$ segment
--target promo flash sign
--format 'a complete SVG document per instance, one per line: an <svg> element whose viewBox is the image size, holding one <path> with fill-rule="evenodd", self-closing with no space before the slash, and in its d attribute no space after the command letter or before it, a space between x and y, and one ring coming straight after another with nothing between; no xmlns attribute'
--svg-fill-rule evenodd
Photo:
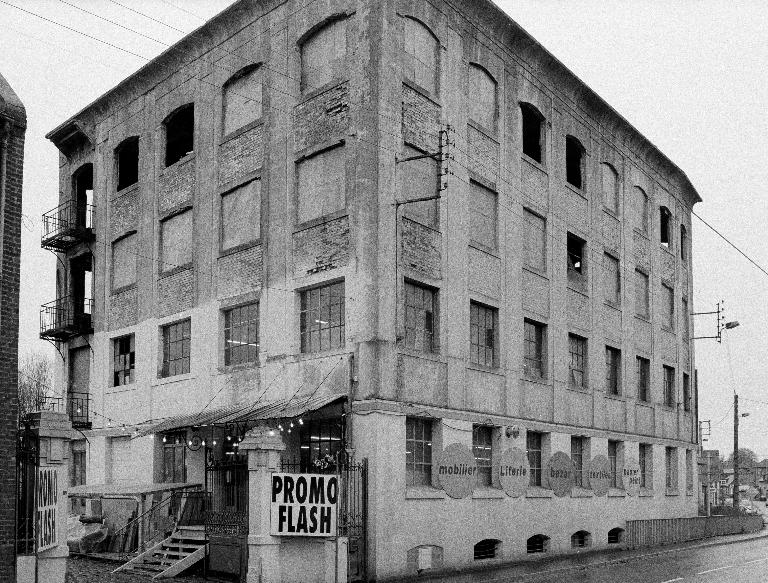
<svg viewBox="0 0 768 583"><path fill-rule="evenodd" d="M56 468L39 468L38 472L35 495L36 501L36 523L37 551L43 551L57 546L57 517L58 495L58 473Z"/></svg>
<svg viewBox="0 0 768 583"><path fill-rule="evenodd" d="M336 535L336 525L338 490L338 477L334 475L273 473L271 489L271 535L279 536L331 537Z"/></svg>

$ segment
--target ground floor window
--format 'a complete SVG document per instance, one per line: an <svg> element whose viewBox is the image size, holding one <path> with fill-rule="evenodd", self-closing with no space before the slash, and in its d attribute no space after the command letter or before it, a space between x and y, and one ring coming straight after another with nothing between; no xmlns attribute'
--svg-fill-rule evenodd
<svg viewBox="0 0 768 583"><path fill-rule="evenodd" d="M581 530L574 533L571 537L571 544L572 548L582 548L586 547L591 546L591 535L589 532Z"/></svg>
<svg viewBox="0 0 768 583"><path fill-rule="evenodd" d="M166 483L181 483L186 482L186 465L185 461L186 443L185 444L186 436L185 432L178 432L163 435L163 468L162 481Z"/></svg>
<svg viewBox="0 0 768 583"><path fill-rule="evenodd" d="M611 529L608 533L608 544L618 544L622 542L623 538L624 530L618 527Z"/></svg>
<svg viewBox="0 0 768 583"><path fill-rule="evenodd" d="M300 430L300 463L302 471L318 473L335 471L338 460L338 454L342 449L342 424L339 419L331 420L317 420L305 421Z"/></svg>
<svg viewBox="0 0 768 583"><path fill-rule="evenodd" d="M481 560L495 558L499 555L500 545L501 547L501 541L496 539L484 539L474 545L474 560Z"/></svg>
<svg viewBox="0 0 768 583"><path fill-rule="evenodd" d="M550 538L542 534L537 534L527 539L527 554L542 553L547 552Z"/></svg>
<svg viewBox="0 0 768 583"><path fill-rule="evenodd" d="M406 419L406 486L412 486L431 485L432 461L432 421L425 419L410 417Z"/></svg>

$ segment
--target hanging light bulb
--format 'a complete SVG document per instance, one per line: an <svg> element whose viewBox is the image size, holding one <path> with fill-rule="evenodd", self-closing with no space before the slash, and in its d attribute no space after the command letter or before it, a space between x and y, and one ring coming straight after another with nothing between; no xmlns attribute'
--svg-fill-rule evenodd
<svg viewBox="0 0 768 583"><path fill-rule="evenodd" d="M192 440L189 440L188 442L188 446L191 447L192 445Z"/></svg>
<svg viewBox="0 0 768 583"><path fill-rule="evenodd" d="M168 442L167 441L167 437L164 435L163 434L162 441L164 443Z"/></svg>
<svg viewBox="0 0 768 583"><path fill-rule="evenodd" d="M303 425L303 423L304 423L302 418L298 418L300 419L298 421L299 425Z"/></svg>
<svg viewBox="0 0 768 583"><path fill-rule="evenodd" d="M231 441L231 436L229 435L226 436L227 441Z"/></svg>
<svg viewBox="0 0 768 583"><path fill-rule="evenodd" d="M80 407L79 406L76 411L79 415L82 411Z"/></svg>
<svg viewBox="0 0 768 583"><path fill-rule="evenodd" d="M291 429L289 428L287 431L287 433L291 434L289 433L291 433Z"/></svg>
<svg viewBox="0 0 768 583"><path fill-rule="evenodd" d="M217 441L215 439L212 441L212 445L215 446L217 445Z"/></svg>
<svg viewBox="0 0 768 583"><path fill-rule="evenodd" d="M112 423L111 419L109 419L107 425L108 427L112 427Z"/></svg>
<svg viewBox="0 0 768 583"><path fill-rule="evenodd" d="M282 424L278 424L278 427L281 432L283 431L283 427Z"/></svg>
<svg viewBox="0 0 768 583"><path fill-rule="evenodd" d="M293 428L294 426L294 424L292 420L290 423L290 427Z"/></svg>
<svg viewBox="0 0 768 583"><path fill-rule="evenodd" d="M206 442L204 438L201 443L201 444L204 448L206 446Z"/></svg>
<svg viewBox="0 0 768 583"><path fill-rule="evenodd" d="M269 435L274 437L275 433L274 429L270 429L269 431Z"/></svg>

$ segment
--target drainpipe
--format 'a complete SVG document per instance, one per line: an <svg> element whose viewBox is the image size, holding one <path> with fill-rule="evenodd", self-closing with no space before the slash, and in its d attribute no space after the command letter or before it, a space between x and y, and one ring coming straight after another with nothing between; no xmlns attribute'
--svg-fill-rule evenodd
<svg viewBox="0 0 768 583"><path fill-rule="evenodd" d="M4 233L6 205L6 163L7 157L6 153L10 134L10 122L6 119L0 118L0 270L2 270L2 264L4 245ZM2 318L2 294L0 294L0 325Z"/></svg>

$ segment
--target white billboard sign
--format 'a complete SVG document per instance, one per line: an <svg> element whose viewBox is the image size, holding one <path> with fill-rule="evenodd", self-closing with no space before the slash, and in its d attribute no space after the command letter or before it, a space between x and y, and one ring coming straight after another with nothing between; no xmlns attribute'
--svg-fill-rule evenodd
<svg viewBox="0 0 768 583"><path fill-rule="evenodd" d="M58 473L57 468L49 467L43 467L38 469L35 492L36 521L35 519L36 531L37 552L45 551L58 545L57 534L58 479Z"/></svg>
<svg viewBox="0 0 768 583"><path fill-rule="evenodd" d="M301 474L273 473L271 484L271 535L276 536L335 537L337 530L337 506L339 491L338 476L323 474Z"/></svg>

